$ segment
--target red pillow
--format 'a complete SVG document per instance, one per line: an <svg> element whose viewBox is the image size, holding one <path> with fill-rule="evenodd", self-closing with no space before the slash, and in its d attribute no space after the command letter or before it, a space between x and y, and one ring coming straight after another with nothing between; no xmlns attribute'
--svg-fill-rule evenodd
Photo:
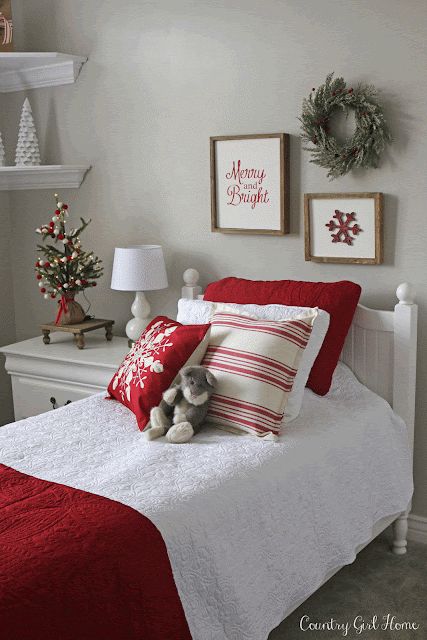
<svg viewBox="0 0 427 640"><path fill-rule="evenodd" d="M230 302L244 304L279 304L296 306L317 307L326 311L330 314L330 324L321 349L314 363L306 385L319 395L324 395L329 391L333 374L337 364L361 294L361 287L353 282L345 281L330 283L295 281L290 280L268 281L254 281L231 277L209 284L204 295L204 300L216 302Z"/></svg>
<svg viewBox="0 0 427 640"><path fill-rule="evenodd" d="M157 316L147 327L125 358L110 382L108 388L109 395L120 402L134 413L137 419L138 426L142 431L149 420L150 409L160 404L163 393L170 385L179 371L185 364L205 336L210 327L210 324L196 325L183 325L164 316ZM204 354L200 353L200 361Z"/></svg>

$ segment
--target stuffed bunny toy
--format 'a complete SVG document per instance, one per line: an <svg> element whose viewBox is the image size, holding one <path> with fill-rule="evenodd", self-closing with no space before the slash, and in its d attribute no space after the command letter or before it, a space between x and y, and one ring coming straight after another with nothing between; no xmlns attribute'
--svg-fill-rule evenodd
<svg viewBox="0 0 427 640"><path fill-rule="evenodd" d="M171 443L184 443L189 441L194 434L198 432L207 415L208 403L216 385L216 378L209 370L201 366L187 366L180 370L180 382L167 389L163 394L163 398L159 406L152 409L150 413L150 421L144 433L147 439L152 440L166 434L166 439Z"/></svg>

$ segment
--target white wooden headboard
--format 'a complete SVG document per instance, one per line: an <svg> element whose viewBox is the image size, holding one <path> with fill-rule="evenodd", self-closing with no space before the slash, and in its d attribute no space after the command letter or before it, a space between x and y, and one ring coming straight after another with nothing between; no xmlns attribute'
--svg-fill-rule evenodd
<svg viewBox="0 0 427 640"><path fill-rule="evenodd" d="M417 322L418 308L415 302L415 291L409 283L402 283L397 289L396 294L399 301L395 306L394 311L388 311L372 309L359 304L343 349L341 358L352 370L363 384L388 401L395 411L406 422L412 446L414 434L417 340Z"/></svg>
<svg viewBox="0 0 427 640"><path fill-rule="evenodd" d="M342 352L341 359L348 365L363 384L389 402L393 409L406 423L411 443L413 446L414 428L416 370L417 336L417 318L418 308L415 302L415 291L409 283L403 283L397 289L396 294L399 301L396 305L394 311L388 311L372 309L359 304ZM187 269L184 273L184 286L182 290L182 297L192 299L203 297L201 288L198 284L200 274L194 269Z"/></svg>

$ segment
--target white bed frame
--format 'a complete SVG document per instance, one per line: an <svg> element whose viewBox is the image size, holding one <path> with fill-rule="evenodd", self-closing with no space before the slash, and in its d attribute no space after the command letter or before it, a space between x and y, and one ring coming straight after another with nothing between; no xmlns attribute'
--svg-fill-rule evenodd
<svg viewBox="0 0 427 640"><path fill-rule="evenodd" d="M367 387L385 399L405 422L412 451L413 452L416 374L417 334L417 318L418 308L415 302L415 291L409 283L403 283L397 289L396 294L399 301L393 311L371 309L359 304L343 349L341 358L352 370L360 381ZM359 546L357 551L361 550L390 525L393 524L393 552L398 555L406 553L407 545L408 515L412 504L404 512L382 519L374 525L372 538ZM199 273L194 269L187 269L184 273L184 285L181 296L189 299L202 298L202 288L198 285ZM325 582L339 569L327 576Z"/></svg>

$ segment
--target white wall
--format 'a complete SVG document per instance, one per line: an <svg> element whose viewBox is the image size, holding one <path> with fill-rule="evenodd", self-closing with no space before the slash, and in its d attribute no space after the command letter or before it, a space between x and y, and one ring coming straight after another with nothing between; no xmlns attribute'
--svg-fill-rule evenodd
<svg viewBox="0 0 427 640"><path fill-rule="evenodd" d="M80 191L62 194L72 205L73 216L93 217L92 227L82 239L104 258L108 273L93 295L93 309L99 316L115 318L121 331L127 318L132 295L109 291L109 276L114 246L134 242L158 242L165 246L171 289L150 295L154 312L173 312L184 268L194 266L201 271L204 283L229 274L258 278L351 279L363 285L363 302L391 309L397 284L408 279L417 287L421 314L415 473L417 487L413 510L427 516L427 432L425 428L427 389L426 334L427 330L426 253L427 84L427 5L425 0L165 0L120 1L14 0L16 35L26 50L58 50L90 56L77 85L33 92L31 98L39 128L44 162L89 162L94 166ZM209 135L283 131L291 133L291 235L286 237L228 236L210 233ZM298 120L302 99L333 70L353 84L365 80L379 87L395 141L380 170L354 173L329 184L325 171L309 163L309 155L301 149ZM304 262L302 214L302 194L307 191L383 191L385 195L385 263L381 266L318 265ZM52 204L47 191L12 195L12 237L16 320L18 339L38 334L37 323L53 316L53 308L40 299L32 274L35 240L33 229L48 217ZM9 118L10 145L12 149L23 95L5 97Z"/></svg>
<svg viewBox="0 0 427 640"><path fill-rule="evenodd" d="M10 207L8 194L4 192L0 192L0 346L15 342L15 327L12 272L12 256L10 250L11 229L10 220ZM10 378L6 373L3 364L5 359L0 354L0 425L13 421L13 408L11 396L11 391Z"/></svg>

